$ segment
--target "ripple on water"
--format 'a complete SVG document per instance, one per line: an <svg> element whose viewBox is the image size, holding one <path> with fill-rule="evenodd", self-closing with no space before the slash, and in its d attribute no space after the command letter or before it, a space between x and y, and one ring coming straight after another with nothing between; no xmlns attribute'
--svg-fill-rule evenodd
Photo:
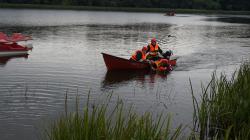
<svg viewBox="0 0 250 140"><path fill-rule="evenodd" d="M209 21L204 19L217 17L215 16L211 17L200 15L181 15L169 18L161 14L141 13L111 12L99 12L52 10L21 10L4 10L2 9L0 13L0 30L9 34L13 32L20 32L32 35L34 49L26 59L22 58L15 58L5 61L0 67L0 133L5 135L0 135L0 139L23 139L32 140L37 139L34 128L41 125L45 120L50 120L55 118L64 111L65 94L68 93L68 103L70 111L74 111L76 93L82 101L79 105L84 106L89 90L91 93L91 103L101 103L108 94L112 93L114 97L111 100L111 104L115 104L118 96L124 100L127 104L134 104L137 111L141 113L148 110L154 112L172 112L174 115L174 124L176 125L181 122L189 122L192 118L192 103L189 91L190 89L188 81L190 77L193 83L193 88L199 92L200 86L200 82L209 80L211 73L216 69L229 71L231 72L242 59L249 57L250 52L249 47L239 47L242 46L250 46L249 38L250 34L250 26L246 24L227 23L217 18L216 21ZM103 59L100 53L104 52L128 59L134 51L140 48L148 43L152 37L156 37L162 50L172 49L178 58L177 66L171 73L166 76L162 76L150 73L145 73L127 72L123 73L107 72Z"/></svg>

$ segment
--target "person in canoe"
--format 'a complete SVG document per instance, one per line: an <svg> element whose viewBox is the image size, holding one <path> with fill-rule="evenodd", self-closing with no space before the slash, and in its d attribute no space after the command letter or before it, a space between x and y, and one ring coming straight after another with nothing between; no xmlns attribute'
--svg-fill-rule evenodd
<svg viewBox="0 0 250 140"><path fill-rule="evenodd" d="M170 56L174 55L173 54L173 51L171 50L166 51L163 55L163 58L169 60L170 60Z"/></svg>
<svg viewBox="0 0 250 140"><path fill-rule="evenodd" d="M160 59L159 54L160 53L163 57L163 52L157 43L155 38L154 38L150 40L152 41L151 42L147 47L147 52L146 50L147 55L146 59L147 57L147 59L155 61Z"/></svg>
<svg viewBox="0 0 250 140"><path fill-rule="evenodd" d="M140 50L138 50L134 52L130 59L132 61L137 61L142 62L146 61L146 59L147 47L145 46Z"/></svg>
<svg viewBox="0 0 250 140"><path fill-rule="evenodd" d="M159 60L158 60L151 63L151 69L158 72L172 71L173 67L172 69L172 66L169 61L171 60L165 59L164 58Z"/></svg>

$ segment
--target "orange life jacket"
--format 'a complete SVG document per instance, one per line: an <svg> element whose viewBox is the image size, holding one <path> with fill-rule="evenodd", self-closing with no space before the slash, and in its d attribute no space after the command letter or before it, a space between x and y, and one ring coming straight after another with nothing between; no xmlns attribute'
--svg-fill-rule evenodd
<svg viewBox="0 0 250 140"><path fill-rule="evenodd" d="M149 47L150 45L149 55L153 56L157 56L158 55L159 47L157 43L155 46L154 46L150 44Z"/></svg>
<svg viewBox="0 0 250 140"><path fill-rule="evenodd" d="M159 66L161 62L161 60L156 60L158 61L155 61L156 66L159 67Z"/></svg>
<svg viewBox="0 0 250 140"><path fill-rule="evenodd" d="M155 61L155 63L157 67L157 71L165 71L166 70L168 65L169 65L169 61L166 59L163 59Z"/></svg>
<svg viewBox="0 0 250 140"><path fill-rule="evenodd" d="M137 61L137 57L136 57L138 52L141 52L142 56L141 60L146 60L146 54L144 53L142 52L144 51L138 50L136 51L135 51L131 57L134 61Z"/></svg>

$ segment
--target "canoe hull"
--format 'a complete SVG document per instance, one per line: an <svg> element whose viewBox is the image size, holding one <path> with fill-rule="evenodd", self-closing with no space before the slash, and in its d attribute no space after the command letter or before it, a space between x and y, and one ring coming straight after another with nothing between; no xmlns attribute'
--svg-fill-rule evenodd
<svg viewBox="0 0 250 140"><path fill-rule="evenodd" d="M104 61L108 70L132 70L149 69L150 67L151 66L147 63L139 62L130 61L130 60L118 57L103 53L102 53Z"/></svg>
<svg viewBox="0 0 250 140"><path fill-rule="evenodd" d="M141 70L150 69L150 65L149 63L139 62L130 61L130 60L118 57L104 53L102 53L105 64L108 70ZM172 66L176 66L176 63L177 59L172 59L174 60L169 60L169 64Z"/></svg>

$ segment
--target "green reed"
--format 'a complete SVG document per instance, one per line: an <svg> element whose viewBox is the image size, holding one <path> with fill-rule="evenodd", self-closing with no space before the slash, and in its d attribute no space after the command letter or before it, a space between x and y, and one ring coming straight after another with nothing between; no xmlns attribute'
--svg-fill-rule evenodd
<svg viewBox="0 0 250 140"><path fill-rule="evenodd" d="M47 135L50 140L164 140L174 140L181 136L182 126L180 126L174 130L170 129L171 125L170 116L165 117L161 114L155 117L158 119L153 119L153 115L149 112L139 115L133 111L132 105L129 109L125 109L124 104L122 100L118 99L116 105L112 107L109 104L111 98L111 94L104 103L97 105L90 105L89 100L90 93L87 100L86 106L82 112L78 111L79 102L77 97L76 104L76 112L72 113L65 112L65 115L63 115L56 121L52 124L50 129L47 130ZM65 99L65 105L67 101L67 93Z"/></svg>
<svg viewBox="0 0 250 140"><path fill-rule="evenodd" d="M203 87L202 90L201 100L199 103L194 96L191 81L190 82L192 92L194 109L194 132L198 132L198 136L194 134L192 138L196 137L198 139L250 139L250 62L245 62L247 63L242 64L239 70L234 73L230 80L226 75L222 74L218 79L215 73L212 75L212 79L207 87Z"/></svg>

